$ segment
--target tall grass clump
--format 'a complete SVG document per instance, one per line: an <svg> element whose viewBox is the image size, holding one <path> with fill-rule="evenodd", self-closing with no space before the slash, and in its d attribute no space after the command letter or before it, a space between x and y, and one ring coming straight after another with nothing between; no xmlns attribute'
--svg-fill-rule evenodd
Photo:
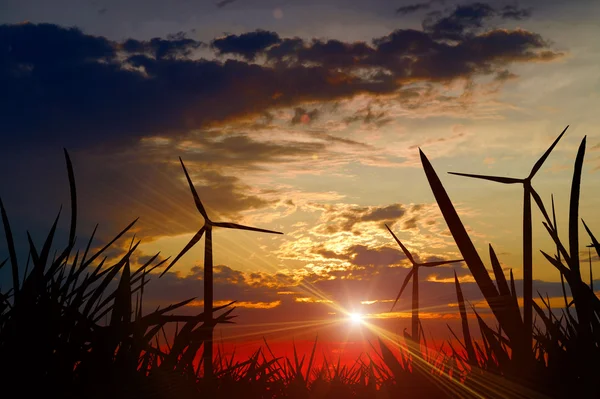
<svg viewBox="0 0 600 399"><path fill-rule="evenodd" d="M107 264L107 257L102 255L129 231L136 221L129 224L104 246L97 250L91 250L95 229L84 249L76 249L77 201L74 171L68 154L65 150L71 202L70 228L66 247L57 249L51 256L60 210L41 246L36 245L28 233L29 252L25 271L21 277L9 217L0 199L0 209L9 257L0 263L0 268L10 266L12 287L0 290L0 372L4 392L16 392L25 397L121 397L169 397L200 392L201 386L197 384L201 365L194 363L204 338L202 325L203 313L193 316L172 314L194 298L151 312L142 312L144 288L150 280L149 273L164 263L167 259L157 263L158 253L136 270L131 269L130 259L140 242L133 242L128 251L113 264ZM169 346L169 351L164 350L166 343L160 339L168 323L182 324ZM231 308L217 318L216 322L229 322Z"/></svg>
<svg viewBox="0 0 600 399"><path fill-rule="evenodd" d="M494 283L437 174L424 153L420 152L422 164L433 194L454 239L471 273L498 323L497 328L493 328L476 315L485 348L475 351L476 344L472 341L461 291L457 279L456 285L463 327L464 347L468 355L461 360L473 367L469 378L474 384L483 370L489 378L489 372L498 375L524 389L531 389L548 397L594 397L600 395L600 381L597 377L600 371L600 301L589 284L584 283L581 276L579 254L579 222L583 223L596 251L600 256L600 246L589 228L579 217L580 185L586 142L584 137L579 147L575 161L570 194L567 247L558 233L555 217L551 220L542 200L532 187L527 188L544 219L543 225L556 245L556 254L552 255L541 251L549 263L555 267L561 276L566 304L565 309L552 309L548 300L540 294L541 306L525 297L524 308L532 307L540 322L527 325L521 315L514 286L514 279L511 272L509 285L491 244L488 250L495 279ZM572 295L572 300L568 301L564 281ZM529 338L529 330L533 331L533 344Z"/></svg>

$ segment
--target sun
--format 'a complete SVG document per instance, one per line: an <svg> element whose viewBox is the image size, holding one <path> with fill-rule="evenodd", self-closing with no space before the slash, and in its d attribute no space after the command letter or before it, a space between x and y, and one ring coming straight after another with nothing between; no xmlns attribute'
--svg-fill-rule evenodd
<svg viewBox="0 0 600 399"><path fill-rule="evenodd" d="M351 313L350 315L350 319L353 324L358 324L363 322L363 315L362 315L358 313Z"/></svg>

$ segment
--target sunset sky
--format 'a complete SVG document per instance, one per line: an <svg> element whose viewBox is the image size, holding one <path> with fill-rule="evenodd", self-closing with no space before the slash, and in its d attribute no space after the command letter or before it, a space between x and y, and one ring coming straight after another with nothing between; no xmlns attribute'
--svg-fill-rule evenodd
<svg viewBox="0 0 600 399"><path fill-rule="evenodd" d="M447 171L522 177L568 124L568 131L532 182L548 206L554 193L560 230L566 232L568 198L577 146L587 134L580 215L600 236L600 44L600 3L593 1L454 2L450 1L223 0L219 1L95 0L5 0L0 3L0 196L7 210L24 265L27 252L26 230L40 246L61 204L68 208L69 198L62 148L67 147L74 163L80 210L78 242L83 247L98 222L98 247L139 215L134 234L143 241L134 260L139 263L161 250L161 257L175 256L202 225L177 157L181 156L211 217L281 231L284 236L214 229L215 303L238 300L237 325L215 333L244 340L311 339L317 332L334 343L347 338L362 343L366 327L349 322L345 312L361 312L367 320L394 333L410 326L410 285L391 314L389 310L410 265L385 228L386 222L414 255L423 261L460 258L421 168L418 147L429 157L485 261L489 261L487 245L491 242L507 272L512 267L520 291L522 188L450 176ZM450 336L444 324L457 322L453 272L459 274L467 300L477 307L482 298L465 265L457 264L421 270L421 315L424 328L443 339ZM197 296L186 311L201 312L203 244L198 244L163 278L153 277L146 298L149 309ZM534 291L560 296L559 274L543 259L538 250L554 251L534 206ZM582 262L588 263L587 238L582 229ZM0 235L0 262L7 256L3 230ZM0 284L10 285L9 268L0 271ZM68 212L63 211L60 232L68 231ZM118 244L127 249L131 236Z"/></svg>

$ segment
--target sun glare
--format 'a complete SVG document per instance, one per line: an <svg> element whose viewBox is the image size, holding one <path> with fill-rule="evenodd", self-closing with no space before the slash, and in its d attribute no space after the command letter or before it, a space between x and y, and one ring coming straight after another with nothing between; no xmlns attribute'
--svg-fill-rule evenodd
<svg viewBox="0 0 600 399"><path fill-rule="evenodd" d="M361 314L357 313L353 313L351 314L350 315L350 320L351 320L353 324L357 324L362 323L363 319L363 317Z"/></svg>

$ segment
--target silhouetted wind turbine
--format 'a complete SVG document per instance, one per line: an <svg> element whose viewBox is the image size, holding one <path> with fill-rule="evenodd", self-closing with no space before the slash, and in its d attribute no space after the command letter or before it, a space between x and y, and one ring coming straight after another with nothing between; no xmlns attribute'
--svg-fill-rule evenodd
<svg viewBox="0 0 600 399"><path fill-rule="evenodd" d="M523 221L523 280L524 286L523 290L524 306L524 323L527 342L532 342L532 304L533 300L532 293L532 231L531 198L532 195L536 197L536 201L540 202L539 196L531 186L531 180L539 170L551 152L565 133L569 126L567 126L547 150L538 160L533 167L530 173L526 178L520 179L514 178L449 172L450 174L481 179L488 180L505 184L514 184L518 183L523 184L524 190Z"/></svg>
<svg viewBox="0 0 600 399"><path fill-rule="evenodd" d="M390 311L394 308L412 276L413 281L412 296L412 340L419 343L419 298L418 275L418 271L420 267L432 267L464 261L462 259L458 260L439 261L422 263L416 262L411 254L391 230L387 224L385 224L386 227L400 247L409 261L410 261L413 267L406 277L402 285L399 293Z"/></svg>
<svg viewBox="0 0 600 399"><path fill-rule="evenodd" d="M197 208L200 213L205 219L205 223L202 227L163 272L160 276L161 277L188 251L201 239L206 232L205 243L204 272L204 311L205 323L207 330L207 340L204 344L203 359L204 364L205 376L210 380L213 376L212 357L213 359L213 332L214 328L213 321L213 267L212 244L212 227L220 227L234 229L254 231L266 233L279 234L283 233L269 230L246 226L234 223L224 222L214 222L209 218L205 209L197 193L181 158L179 159L194 199Z"/></svg>

